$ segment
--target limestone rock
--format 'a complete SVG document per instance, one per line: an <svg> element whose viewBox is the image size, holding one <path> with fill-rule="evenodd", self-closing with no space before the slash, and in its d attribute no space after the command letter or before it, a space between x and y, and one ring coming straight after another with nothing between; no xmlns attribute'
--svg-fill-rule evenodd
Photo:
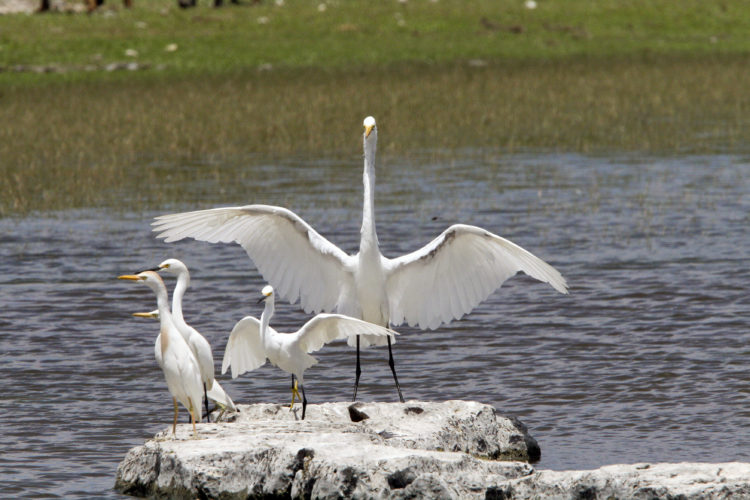
<svg viewBox="0 0 750 500"><path fill-rule="evenodd" d="M240 413L232 413L225 422L199 425L199 439L192 439L192 427L182 424L173 440L170 427L143 445L131 449L117 471L116 490L135 496L179 498L382 498L409 499L458 498L493 499L656 499L709 500L750 498L750 463L705 464L701 463L612 465L589 471L535 471L525 460L539 456L539 448L520 422L500 416L490 405L460 401L437 403L412 401L405 403L332 403L308 406L306 421L297 420L301 409L290 412L286 406L271 404L240 405ZM496 461L500 458L519 460L512 462Z"/></svg>
<svg viewBox="0 0 750 500"><path fill-rule="evenodd" d="M660 499L689 500L709 500L750 498L750 463L658 463L647 464L611 465L588 471L556 471L542 470L518 480L509 481L492 487L492 493L488 492L487 498L516 499L536 498L553 499L623 499L646 500Z"/></svg>
<svg viewBox="0 0 750 500"><path fill-rule="evenodd" d="M131 450L118 468L116 487L117 491L136 496L166 496L174 498L219 497L228 499L266 496L305 497L453 498L465 496L484 496L487 486L533 473L532 467L524 462L498 462L498 458L525 460L539 457L539 447L520 422L500 416L491 406L474 402L452 401L441 403L411 401L406 403L330 403L308 406L306 420L298 421L298 412L290 412L287 407L273 404L240 405L240 412L228 417L233 421L199 425L199 439L192 439L189 425L179 425L176 439L171 439L171 427L144 444Z"/></svg>

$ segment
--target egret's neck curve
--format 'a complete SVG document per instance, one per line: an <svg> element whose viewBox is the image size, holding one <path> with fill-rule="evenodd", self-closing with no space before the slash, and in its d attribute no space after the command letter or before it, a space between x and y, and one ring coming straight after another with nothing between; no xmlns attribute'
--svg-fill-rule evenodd
<svg viewBox="0 0 750 500"><path fill-rule="evenodd" d="M173 292L172 305L172 313L174 320L178 323L184 323L182 308L182 302L184 294L189 285L190 279L187 270L179 272L177 276L177 281Z"/></svg>

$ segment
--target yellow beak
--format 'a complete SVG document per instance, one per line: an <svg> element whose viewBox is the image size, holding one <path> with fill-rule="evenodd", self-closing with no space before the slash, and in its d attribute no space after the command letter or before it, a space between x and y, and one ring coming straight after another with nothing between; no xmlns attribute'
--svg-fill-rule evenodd
<svg viewBox="0 0 750 500"><path fill-rule="evenodd" d="M365 137L369 137L369 136L372 131L374 127L373 125L370 125L365 127Z"/></svg>
<svg viewBox="0 0 750 500"><path fill-rule="evenodd" d="M118 277L118 279L135 281L139 281L141 279L139 276L135 275L122 275Z"/></svg>
<svg viewBox="0 0 750 500"><path fill-rule="evenodd" d="M147 318L154 318L155 316L153 313L149 312L137 312L132 315L136 317Z"/></svg>

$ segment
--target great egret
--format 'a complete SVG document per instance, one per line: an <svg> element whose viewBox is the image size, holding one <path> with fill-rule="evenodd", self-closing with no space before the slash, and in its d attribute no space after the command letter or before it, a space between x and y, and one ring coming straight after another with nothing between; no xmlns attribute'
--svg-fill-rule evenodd
<svg viewBox="0 0 750 500"><path fill-rule="evenodd" d="M292 375L292 408L297 397L303 404L302 419L304 419L307 403L304 390L304 371L317 363L316 359L308 354L316 351L333 340L360 335L368 335L375 337L397 335L395 331L361 320L338 314L318 314L294 333L279 333L268 325L275 310L274 288L267 284L262 290L262 296L258 302L264 301L265 305L260 321L253 316L246 316L235 325L229 337L222 364L222 375L231 365L233 378L263 365L267 358L271 363ZM298 394L297 383L302 391L302 397Z"/></svg>
<svg viewBox="0 0 750 500"><path fill-rule="evenodd" d="M183 316L182 307L182 300L185 292L190 283L190 275L186 265L178 259L167 259L151 271L165 271L177 277L177 281L173 293L171 314L173 322L191 349L199 365L204 386L204 393L206 397L205 406L207 419L209 414L207 393L212 389L214 382L214 361L210 344L196 329L186 323Z"/></svg>
<svg viewBox="0 0 750 500"><path fill-rule="evenodd" d="M156 358L165 376L168 388L173 398L174 410L173 435L175 434L178 414L178 401L187 409L191 417L195 437L197 437L196 420L201 421L201 407L200 403L203 393L203 387L198 364L189 347L173 323L169 310L167 289L161 278L155 271L145 271L135 275L121 275L119 279L143 282L156 293L161 330L158 339L159 349L155 348Z"/></svg>
<svg viewBox="0 0 750 500"><path fill-rule="evenodd" d="M230 396L226 393L218 381L219 380L214 380L212 387L206 393L207 398L211 400L221 408L222 413L228 409L231 411L237 411L237 408ZM159 320L159 309L148 312L141 312L133 313L133 316L138 317L155 319ZM160 340L160 336L158 336L155 343L155 356L158 364L162 368L162 360ZM173 315L173 322L174 320L174 313Z"/></svg>
<svg viewBox="0 0 750 500"><path fill-rule="evenodd" d="M478 227L460 224L453 225L421 249L394 259L384 257L379 250L374 217L375 160L377 141L377 128L374 117L364 119L364 202L359 253L348 255L318 233L300 217L285 208L263 205L219 208L159 216L153 224L158 236L170 243L188 237L207 242L240 243L265 279L277 288L281 296L294 303L299 299L305 312L334 311L384 326L406 324L432 329L468 313L508 279L520 271L551 286L561 293L567 293L567 282L556 269L514 243ZM394 365L390 337L386 337L389 348L389 363L401 402L403 400ZM361 371L359 357L360 337L356 337L357 357L354 396L355 400ZM374 339L363 338L363 346L369 345Z"/></svg>

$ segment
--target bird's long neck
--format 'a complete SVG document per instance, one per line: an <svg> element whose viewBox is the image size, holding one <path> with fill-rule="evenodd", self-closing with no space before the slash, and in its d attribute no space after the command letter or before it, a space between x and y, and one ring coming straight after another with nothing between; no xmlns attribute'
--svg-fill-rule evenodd
<svg viewBox="0 0 750 500"><path fill-rule="evenodd" d="M264 310L261 316L260 333L262 342L265 347L270 336L268 331L270 320L274 313L275 305L273 297L268 297L265 301L265 305Z"/></svg>
<svg viewBox="0 0 750 500"><path fill-rule="evenodd" d="M166 289L163 285L157 287L154 289L157 299L157 307L159 312L160 318L167 317L167 320L171 318L169 307L168 294Z"/></svg>
<svg viewBox="0 0 750 500"><path fill-rule="evenodd" d="M363 175L364 193L363 219L361 230L360 253L365 253L378 249L378 243L375 224L374 199L375 193L375 173L376 137L371 137L371 139L364 138L364 171ZM377 134L374 130L372 133Z"/></svg>
<svg viewBox="0 0 750 500"><path fill-rule="evenodd" d="M182 302L184 294L189 284L189 274L186 272L182 272L178 274L176 285L173 292L172 305L172 315L176 323L184 323L182 308Z"/></svg>
<svg viewBox="0 0 750 500"><path fill-rule="evenodd" d="M173 325L172 318L169 308L168 294L165 286L162 285L154 289L157 297L157 306L159 313L161 336L161 349L162 353L166 351L170 342L169 333L170 329L169 327Z"/></svg>

